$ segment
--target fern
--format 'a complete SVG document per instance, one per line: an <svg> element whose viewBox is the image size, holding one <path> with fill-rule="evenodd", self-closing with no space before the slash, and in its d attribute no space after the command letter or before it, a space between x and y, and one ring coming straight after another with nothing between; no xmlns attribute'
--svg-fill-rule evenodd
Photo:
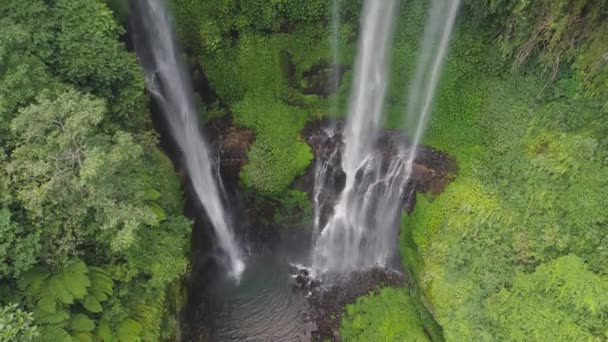
<svg viewBox="0 0 608 342"><path fill-rule="evenodd" d="M94 330L95 329L95 325L94 321L84 314L77 314L73 316L71 320L70 325L71 330L78 332L90 332Z"/></svg>
<svg viewBox="0 0 608 342"><path fill-rule="evenodd" d="M64 329L59 327L50 325L51 326L45 326L40 328L40 333L35 341L48 342L72 342L72 339L68 332Z"/></svg>
<svg viewBox="0 0 608 342"><path fill-rule="evenodd" d="M20 281L19 286L23 291L29 302L33 304L33 312L36 319L43 329L49 333L48 337L43 334L45 341L68 341L72 340L66 329L68 328L75 333L74 340L81 341L88 341L93 339L91 333L95 328L95 322L82 312L71 316L70 307L77 300L81 302L84 308L93 313L98 313L102 311L101 300L107 300L112 293L112 280L103 270L96 268L89 269L83 261L77 260L55 274L51 274L48 270L41 268L36 268L24 275Z"/></svg>
<svg viewBox="0 0 608 342"><path fill-rule="evenodd" d="M103 309L98 299L91 295L88 295L84 300L82 303L86 310L87 310L92 313L98 313L102 311Z"/></svg>
<svg viewBox="0 0 608 342"><path fill-rule="evenodd" d="M164 301L160 301L160 307L158 303L151 303L150 305L142 304L136 306L133 317L142 327L142 334L145 340L153 340L157 339L160 331L161 320L161 316L163 308Z"/></svg>
<svg viewBox="0 0 608 342"><path fill-rule="evenodd" d="M149 189L144 192L144 200L151 201L155 201L157 200L161 197L161 193L158 191L154 189Z"/></svg>
<svg viewBox="0 0 608 342"><path fill-rule="evenodd" d="M18 279L17 284L19 289L23 291L28 295L36 297L39 293L40 290L46 279L50 276L50 272L45 269L41 267L33 267L30 271L26 272L23 276Z"/></svg>
<svg viewBox="0 0 608 342"><path fill-rule="evenodd" d="M88 269L86 265L83 261L77 261L67 266L64 270L59 277L65 286L65 287L75 299L83 299L86 295L88 291L87 288L91 287L91 282L88 276Z"/></svg>
<svg viewBox="0 0 608 342"><path fill-rule="evenodd" d="M114 340L112 330L107 322L103 321L98 327L96 331L96 340L99 340L103 342L109 342Z"/></svg>
<svg viewBox="0 0 608 342"><path fill-rule="evenodd" d="M39 323L55 324L57 325L66 321L69 319L69 313L63 309L53 313L50 313L43 311L37 306L34 310L34 315Z"/></svg>
<svg viewBox="0 0 608 342"><path fill-rule="evenodd" d="M94 341L92 336L91 333L85 332L79 332L79 333L72 335L73 339L73 341L84 342L92 342Z"/></svg>
<svg viewBox="0 0 608 342"><path fill-rule="evenodd" d="M51 298L60 302L64 304L74 304L74 297L72 293L67 289L60 274L59 276L54 276L48 281L48 286L44 288L41 294L41 298Z"/></svg>
<svg viewBox="0 0 608 342"><path fill-rule="evenodd" d="M136 321L132 319L128 318L121 323L118 329L118 338L120 342L129 342L136 341L140 340L139 336L142 330L141 324Z"/></svg>
<svg viewBox="0 0 608 342"><path fill-rule="evenodd" d="M57 311L57 304L56 300L52 297L48 296L44 297L43 297L38 300L38 309L42 311L50 314L51 313L56 313Z"/></svg>
<svg viewBox="0 0 608 342"><path fill-rule="evenodd" d="M103 269L95 267L91 267L89 274L91 285L91 293L100 303L106 300L113 294L113 283L112 279Z"/></svg>

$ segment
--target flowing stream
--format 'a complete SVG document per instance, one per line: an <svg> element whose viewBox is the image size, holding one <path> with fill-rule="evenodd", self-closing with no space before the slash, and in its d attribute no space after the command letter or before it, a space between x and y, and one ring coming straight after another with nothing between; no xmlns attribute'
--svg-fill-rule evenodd
<svg viewBox="0 0 608 342"><path fill-rule="evenodd" d="M231 277L238 280L245 267L240 251L232 231L229 217L223 202L224 195L222 185L217 173L218 171L208 145L200 131L197 109L193 101L194 95L190 80L183 65L179 49L175 41L170 19L162 0L135 0L136 12L140 17L140 29L144 32L138 32L137 49L145 68L149 90L157 99L174 140L183 154L183 162L195 193L214 228L219 245L225 255L222 259Z"/></svg>

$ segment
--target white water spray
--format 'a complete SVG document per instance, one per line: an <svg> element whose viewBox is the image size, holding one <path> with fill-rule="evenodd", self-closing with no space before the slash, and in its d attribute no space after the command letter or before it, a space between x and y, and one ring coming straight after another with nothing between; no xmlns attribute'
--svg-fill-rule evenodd
<svg viewBox="0 0 608 342"><path fill-rule="evenodd" d="M383 256L372 255L378 248L382 248L383 239L375 239L378 235L366 234L368 226L366 222L375 219L362 216L375 202L370 200L377 191L390 190L383 187L383 182L377 179L379 171L379 160L372 155L373 147L381 121L388 76L387 59L392 39L393 22L396 5L395 0L366 0L363 9L362 27L349 108L349 118L344 134L345 146L342 155L342 167L346 175L346 185L335 207L334 212L320 234L313 255L313 273L334 272L341 273L374 263ZM362 244L367 244L370 248L360 248ZM362 179L356 180L358 171Z"/></svg>
<svg viewBox="0 0 608 342"><path fill-rule="evenodd" d="M315 275L333 273L343 274L354 270L386 265L396 246L397 230L404 191L412 173L417 147L421 141L428 119L446 55L460 0L433 0L425 26L423 42L415 76L410 86L406 122L408 126L414 128L412 142L409 148L400 144L388 160L376 146L383 113L387 79L386 66L387 53L390 43L392 20L395 5L394 1L366 0L363 12L364 17L349 111L349 118L344 135L344 149L342 153L342 167L346 175L346 186L334 208L334 212L318 237L313 256L312 270ZM322 162L317 164L317 174L326 177L327 165ZM323 197L315 192L315 200Z"/></svg>
<svg viewBox="0 0 608 342"><path fill-rule="evenodd" d="M230 227L228 216L222 201L223 189L217 176L217 170L208 145L200 133L196 107L193 101L194 94L189 79L183 66L173 34L170 19L161 0L141 0L139 4L138 13L141 17L146 49L141 54L149 53L149 62L145 67L149 87L158 100L173 137L183 154L184 163L193 188L199 201L204 208L214 228L220 247L225 254L225 263L230 275L238 281L245 266L241 258L241 254Z"/></svg>

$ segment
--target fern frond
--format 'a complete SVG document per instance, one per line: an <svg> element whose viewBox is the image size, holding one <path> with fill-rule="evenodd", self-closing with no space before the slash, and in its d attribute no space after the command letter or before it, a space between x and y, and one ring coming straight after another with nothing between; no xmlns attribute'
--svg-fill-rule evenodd
<svg viewBox="0 0 608 342"><path fill-rule="evenodd" d="M128 318L121 323L118 329L118 338L120 342L125 342L140 341L140 334L142 330L141 324L134 320Z"/></svg>
<svg viewBox="0 0 608 342"><path fill-rule="evenodd" d="M158 205L157 203L153 202L148 204L150 205L149 206L152 211L153 211L159 222L165 221L167 218L167 216L163 208Z"/></svg>
<svg viewBox="0 0 608 342"><path fill-rule="evenodd" d="M90 332L94 330L95 328L95 322L88 317L87 315L83 314L77 314L73 316L70 323L70 326L71 330L79 332Z"/></svg>
<svg viewBox="0 0 608 342"><path fill-rule="evenodd" d="M95 296L91 295L88 295L82 302L82 303L86 310L87 310L92 313L98 313L102 311L103 309L100 303Z"/></svg>
<svg viewBox="0 0 608 342"><path fill-rule="evenodd" d="M39 334L36 340L38 341L51 342L72 342L72 339L69 333L64 329L57 326L51 325L46 325L39 328Z"/></svg>
<svg viewBox="0 0 608 342"><path fill-rule="evenodd" d="M88 269L85 263L79 260L67 266L61 274L60 277L66 288L73 296L76 299L83 299L88 292L88 288L92 285L88 275Z"/></svg>
<svg viewBox="0 0 608 342"><path fill-rule="evenodd" d="M42 290L40 294L41 298L52 298L64 304L74 304L74 297L72 293L67 289L61 275L55 275L50 278L46 285Z"/></svg>
<svg viewBox="0 0 608 342"><path fill-rule="evenodd" d="M112 342L114 339L113 335L112 330L107 322L102 322L98 327L96 331L96 339L101 341L104 342Z"/></svg>
<svg viewBox="0 0 608 342"><path fill-rule="evenodd" d="M103 269L95 267L91 267L90 270L89 275L91 283L91 293L100 303L106 300L113 294L113 280Z"/></svg>
<svg viewBox="0 0 608 342"><path fill-rule="evenodd" d="M73 335L72 336L74 342L94 342L92 334L88 332L80 332Z"/></svg>
<svg viewBox="0 0 608 342"><path fill-rule="evenodd" d="M44 323L53 324L58 325L65 322L69 319L69 313L64 310L60 310L53 313L46 312L41 310L37 307L33 312L37 322Z"/></svg>
<svg viewBox="0 0 608 342"><path fill-rule="evenodd" d="M41 298L40 298L38 302L37 301L37 306L39 310L50 314L58 312L57 311L57 303L55 299L51 296L45 296Z"/></svg>
<svg viewBox="0 0 608 342"><path fill-rule="evenodd" d="M154 189L149 189L144 192L144 200L151 201L155 201L159 199L161 195L162 194L158 191Z"/></svg>
<svg viewBox="0 0 608 342"><path fill-rule="evenodd" d="M28 295L33 297L38 298L40 290L46 279L51 275L49 271L41 267L34 267L29 271L23 274L17 281L18 288L23 291Z"/></svg>

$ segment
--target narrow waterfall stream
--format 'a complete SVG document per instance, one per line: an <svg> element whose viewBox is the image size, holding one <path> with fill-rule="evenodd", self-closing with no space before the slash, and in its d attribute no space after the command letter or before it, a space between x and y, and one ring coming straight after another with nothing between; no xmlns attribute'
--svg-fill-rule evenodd
<svg viewBox="0 0 608 342"><path fill-rule="evenodd" d="M414 78L410 83L405 119L411 141L407 144L397 144L397 150L390 160L386 159L378 147L379 142L377 134L383 122L385 94L388 76L387 55L391 45L393 13L396 5L394 1L367 0L364 5L361 34L347 122L344 133L344 147L333 144L334 151L324 151L316 164L315 189L322 189L331 177L327 172L339 159L346 178L346 184L326 223L322 222L323 194L315 192L315 225L313 237L316 244L313 254L312 270L315 276L331 274L345 275L352 271L374 267L386 267L395 251L400 212L405 194L405 189L411 177L417 148L421 142L432 107L433 100L447 53L460 1L432 0L424 31L424 35Z"/></svg>
<svg viewBox="0 0 608 342"><path fill-rule="evenodd" d="M368 211L370 192L381 190L375 186L379 165L378 160L373 157L373 146L381 124L388 77L387 61L392 39L393 21L396 10L396 0L367 0L364 5L358 55L355 67L349 110L349 118L345 128L344 149L341 160L343 169L346 175L346 186L334 208L334 212L324 228L318 227L314 229L320 231L313 254L313 263L312 268L314 273L335 272L342 273L354 270L362 266L371 266L383 261L389 248L384 244L395 242L387 239L385 233L374 234L367 232L366 215ZM324 168L323 161L317 164L319 168ZM362 184L369 181L373 183Z"/></svg>
<svg viewBox="0 0 608 342"><path fill-rule="evenodd" d="M144 32L138 32L137 49L145 68L149 90L156 97L174 140L183 154L183 162L193 188L215 231L219 246L225 255L222 259L231 277L238 280L245 267L242 257L231 227L230 218L223 202L224 194L217 167L208 145L200 131L197 109L193 101L194 95L190 80L184 68L179 49L175 41L170 19L162 0L141 0L133 2L141 19L140 29Z"/></svg>

